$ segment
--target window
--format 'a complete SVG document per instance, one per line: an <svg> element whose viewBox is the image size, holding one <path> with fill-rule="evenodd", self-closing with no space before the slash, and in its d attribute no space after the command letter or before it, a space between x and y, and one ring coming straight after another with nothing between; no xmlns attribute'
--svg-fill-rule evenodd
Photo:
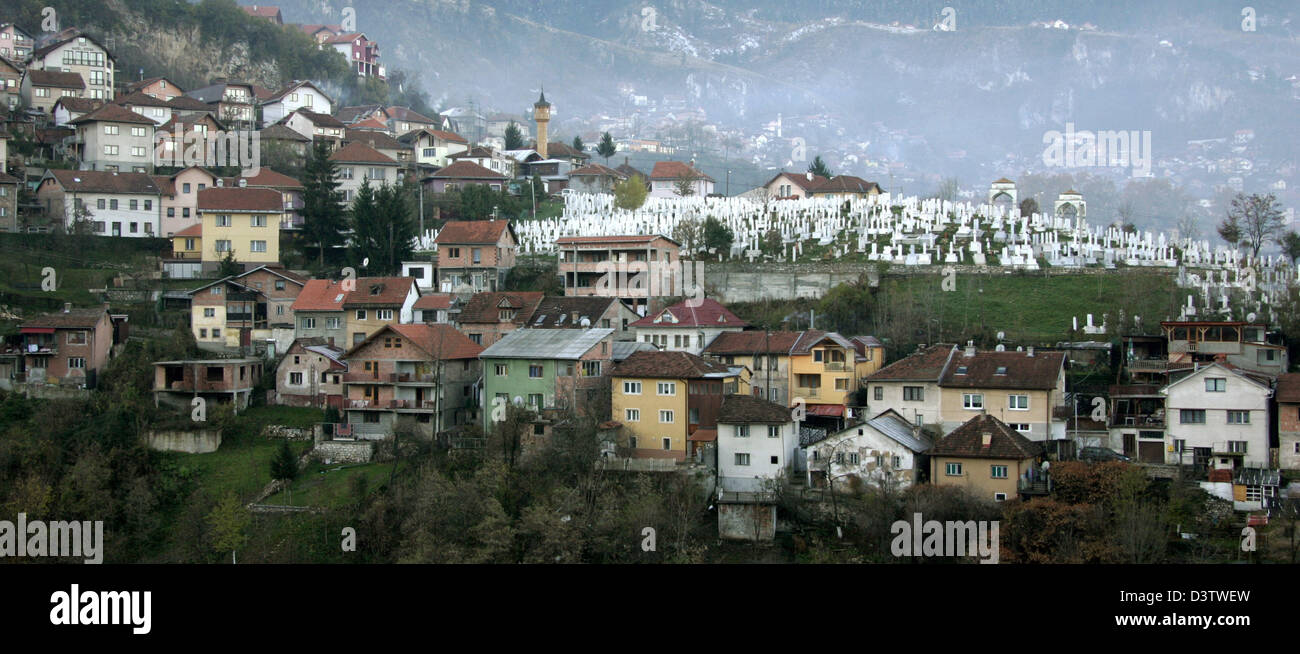
<svg viewBox="0 0 1300 654"><path fill-rule="evenodd" d="M848 452L847 455L847 461L849 465L859 465L860 461L860 457L859 453L855 452Z"/></svg>
<svg viewBox="0 0 1300 654"><path fill-rule="evenodd" d="M67 334L67 344L72 345L85 345L87 341L87 335L85 331L74 331Z"/></svg>
<svg viewBox="0 0 1300 654"><path fill-rule="evenodd" d="M664 424L673 423L674 421L674 411L670 410L659 410L659 422Z"/></svg>
<svg viewBox="0 0 1300 654"><path fill-rule="evenodd" d="M215 317L215 308L208 307L203 309L203 317Z"/></svg>
<svg viewBox="0 0 1300 654"><path fill-rule="evenodd" d="M1271 349L1262 349L1257 351L1257 363L1263 364L1267 363L1271 363L1275 361L1276 352Z"/></svg>
<svg viewBox="0 0 1300 654"><path fill-rule="evenodd" d="M136 157L142 157L146 156L146 149L142 146L131 146L131 156Z"/></svg>
<svg viewBox="0 0 1300 654"><path fill-rule="evenodd" d="M1205 378L1205 388L1206 392L1226 392L1226 378Z"/></svg>
<svg viewBox="0 0 1300 654"><path fill-rule="evenodd" d="M640 414L639 409L630 408L625 410L625 417L626 421L631 422L639 422L640 418Z"/></svg>
<svg viewBox="0 0 1300 654"><path fill-rule="evenodd" d="M1007 497L1006 493L995 493L994 496L995 501L1005 501Z"/></svg>
<svg viewBox="0 0 1300 654"><path fill-rule="evenodd" d="M768 438L780 438L780 427L776 425L769 425L767 429L768 429Z"/></svg>
<svg viewBox="0 0 1300 654"><path fill-rule="evenodd" d="M214 241L215 252L229 252L231 249L231 241L229 240L222 239Z"/></svg>
<svg viewBox="0 0 1300 654"><path fill-rule="evenodd" d="M119 126L110 124L104 126L104 134L109 135L117 135L121 132Z"/></svg>
<svg viewBox="0 0 1300 654"><path fill-rule="evenodd" d="M737 428L737 437L745 438L749 437L749 425L739 425Z"/></svg>
<svg viewBox="0 0 1300 654"><path fill-rule="evenodd" d="M1206 414L1204 409L1182 409L1180 412L1180 424L1205 424Z"/></svg>
<svg viewBox="0 0 1300 654"><path fill-rule="evenodd" d="M983 394L972 394L968 393L963 395L963 407L968 410L978 410L984 408L983 398Z"/></svg>
<svg viewBox="0 0 1300 654"><path fill-rule="evenodd" d="M529 394L527 401L529 406L535 407L539 408L543 406L543 394L533 393L535 394Z"/></svg>
<svg viewBox="0 0 1300 654"><path fill-rule="evenodd" d="M879 401L883 401L883 387L879 386L875 386L873 390L874 396L874 400Z"/></svg>
<svg viewBox="0 0 1300 654"><path fill-rule="evenodd" d="M837 378L834 380L835 390L848 390L849 382L848 378Z"/></svg>
<svg viewBox="0 0 1300 654"><path fill-rule="evenodd" d="M303 372L291 372L289 375L289 385L299 386L303 385Z"/></svg>
<svg viewBox="0 0 1300 654"><path fill-rule="evenodd" d="M657 382L657 394L661 396L671 396L675 395L676 386L675 382Z"/></svg>
<svg viewBox="0 0 1300 654"><path fill-rule="evenodd" d="M458 247L448 247L448 258L459 258L460 255Z"/></svg>
<svg viewBox="0 0 1300 654"><path fill-rule="evenodd" d="M1008 408L1012 410L1029 410L1029 395L1008 395L1009 403Z"/></svg>
<svg viewBox="0 0 1300 654"><path fill-rule="evenodd" d="M267 241L263 240L251 240L250 243L250 251L255 252L265 253L267 250Z"/></svg>
<svg viewBox="0 0 1300 654"><path fill-rule="evenodd" d="M146 136L144 127L131 127L131 136L136 137L142 137Z"/></svg>
<svg viewBox="0 0 1300 654"><path fill-rule="evenodd" d="M331 317L326 319L326 329L339 329L341 326L341 319L337 317Z"/></svg>
<svg viewBox="0 0 1300 654"><path fill-rule="evenodd" d="M1250 424L1250 412L1245 410L1227 410L1227 424L1231 424L1246 425Z"/></svg>
<svg viewBox="0 0 1300 654"><path fill-rule="evenodd" d="M623 384L623 393L629 395L637 395L641 394L642 384L640 381L625 381Z"/></svg>
<svg viewBox="0 0 1300 654"><path fill-rule="evenodd" d="M903 389L903 397L904 401L924 401L924 388L919 386L905 386Z"/></svg>
<svg viewBox="0 0 1300 654"><path fill-rule="evenodd" d="M1248 445L1247 441L1228 441L1228 452L1244 454L1248 452Z"/></svg>
<svg viewBox="0 0 1300 654"><path fill-rule="evenodd" d="M584 361L582 365L582 372L583 376L601 376L601 361Z"/></svg>
<svg viewBox="0 0 1300 654"><path fill-rule="evenodd" d="M962 463L946 463L946 476L962 476Z"/></svg>
<svg viewBox="0 0 1300 654"><path fill-rule="evenodd" d="M481 263L481 248L472 248L471 252L472 254L472 263L477 264Z"/></svg>
<svg viewBox="0 0 1300 654"><path fill-rule="evenodd" d="M215 227L231 227L231 215L217 215L215 218Z"/></svg>
<svg viewBox="0 0 1300 654"><path fill-rule="evenodd" d="M509 368L508 364L497 363L494 366L495 375L499 377L504 377L508 376L508 372Z"/></svg>
<svg viewBox="0 0 1300 654"><path fill-rule="evenodd" d="M301 324L303 329L314 329L316 325L316 318L305 317L301 319Z"/></svg>
<svg viewBox="0 0 1300 654"><path fill-rule="evenodd" d="M991 465L991 478L996 479L1006 479L1008 475L1008 467L1005 465Z"/></svg>
<svg viewBox="0 0 1300 654"><path fill-rule="evenodd" d="M538 363L530 363L528 372L529 378L542 378L543 374L543 368L542 364Z"/></svg>
<svg viewBox="0 0 1300 654"><path fill-rule="evenodd" d="M393 310L389 309L378 309L377 312L377 318L382 321L391 321L393 318Z"/></svg>
<svg viewBox="0 0 1300 654"><path fill-rule="evenodd" d="M814 350L813 355L813 360L816 362L822 362L824 359L824 351L819 349L820 350Z"/></svg>
<svg viewBox="0 0 1300 654"><path fill-rule="evenodd" d="M662 439L662 449L666 451L671 449L671 439L666 437Z"/></svg>
<svg viewBox="0 0 1300 654"><path fill-rule="evenodd" d="M105 155L110 155L115 156L119 154L119 146L115 145L105 145L103 148Z"/></svg>
<svg viewBox="0 0 1300 654"><path fill-rule="evenodd" d="M1008 427L1009 427L1018 432L1025 433L1029 433L1031 430L1031 425L1028 423L1008 423Z"/></svg>
<svg viewBox="0 0 1300 654"><path fill-rule="evenodd" d="M250 217L250 227L266 227L266 216L262 215L254 215Z"/></svg>
<svg viewBox="0 0 1300 654"><path fill-rule="evenodd" d="M367 320L367 311L363 309L359 310L356 310L355 315L355 320Z"/></svg>
<svg viewBox="0 0 1300 654"><path fill-rule="evenodd" d="M735 453L735 465L740 466L750 466L750 453Z"/></svg>

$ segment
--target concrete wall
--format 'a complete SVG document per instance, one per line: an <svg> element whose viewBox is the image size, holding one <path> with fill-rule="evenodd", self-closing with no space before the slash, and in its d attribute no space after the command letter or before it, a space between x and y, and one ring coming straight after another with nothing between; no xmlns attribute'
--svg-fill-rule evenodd
<svg viewBox="0 0 1300 654"><path fill-rule="evenodd" d="M199 454L215 452L221 444L222 438L222 433L220 429L205 429L201 430L159 430L147 432L145 438L147 447L160 451L180 452L192 454Z"/></svg>
<svg viewBox="0 0 1300 654"><path fill-rule="evenodd" d="M720 538L732 540L757 540L768 541L773 540L775 535L776 513L776 505L731 503L718 505L718 526Z"/></svg>

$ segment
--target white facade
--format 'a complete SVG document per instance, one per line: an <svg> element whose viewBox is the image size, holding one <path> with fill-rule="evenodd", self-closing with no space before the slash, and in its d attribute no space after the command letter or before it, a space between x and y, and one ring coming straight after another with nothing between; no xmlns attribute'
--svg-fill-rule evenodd
<svg viewBox="0 0 1300 654"><path fill-rule="evenodd" d="M161 232L161 201L158 195L115 193L69 193L68 197L80 201L89 212L87 219L92 223L94 234L105 236L138 237L158 237ZM71 224L75 219L73 202L67 202L65 206L67 224Z"/></svg>
<svg viewBox="0 0 1300 654"><path fill-rule="evenodd" d="M108 100L112 100L114 93L114 60L106 50L84 35L79 35L58 46L30 63L32 69L71 72L80 73L85 83L85 90L81 97Z"/></svg>
<svg viewBox="0 0 1300 654"><path fill-rule="evenodd" d="M848 489L846 477L855 476L863 482L874 485L888 484L897 489L905 488L917 482L917 475L922 468L918 464L918 449L901 442L881 430L887 428L897 430L912 429L903 419L881 416L833 434L806 449L806 459L809 471L820 471L826 473L837 483L846 484L836 490Z"/></svg>
<svg viewBox="0 0 1300 654"><path fill-rule="evenodd" d="M682 351L701 356L703 351L722 332L736 332L743 331L742 327L730 327L726 328L710 327L705 327L637 326L636 331L636 340L657 345L661 350L670 351Z"/></svg>
<svg viewBox="0 0 1300 654"><path fill-rule="evenodd" d="M651 188L648 197L677 198L677 180L651 180ZM692 182L693 194L694 197L703 197L708 195L714 193L714 182L706 179L697 179Z"/></svg>
<svg viewBox="0 0 1300 654"><path fill-rule="evenodd" d="M80 169L85 170L146 173L153 171L155 125L99 120L93 120L76 125L77 136L83 143Z"/></svg>
<svg viewBox="0 0 1300 654"><path fill-rule="evenodd" d="M308 84L303 84L274 100L262 105L263 127L273 124L299 109L305 109L317 113L329 115L333 113L334 108L329 97L313 86Z"/></svg>
<svg viewBox="0 0 1300 654"><path fill-rule="evenodd" d="M718 436L717 445L719 481L722 490L729 492L763 492L765 480L781 480L789 473L798 445L798 434L794 423L775 424L765 423L729 424L719 421L717 426Z"/></svg>
<svg viewBox="0 0 1300 654"><path fill-rule="evenodd" d="M874 415L887 410L895 411L911 423L937 425L941 424L941 390L937 381L906 380L908 381L868 381L867 405Z"/></svg>
<svg viewBox="0 0 1300 654"><path fill-rule="evenodd" d="M1193 463L1197 447L1209 455L1208 463L1214 468L1253 467L1267 468L1269 460L1269 401L1273 391L1266 386L1219 364L1211 364L1163 388L1168 425L1165 436L1166 463Z"/></svg>

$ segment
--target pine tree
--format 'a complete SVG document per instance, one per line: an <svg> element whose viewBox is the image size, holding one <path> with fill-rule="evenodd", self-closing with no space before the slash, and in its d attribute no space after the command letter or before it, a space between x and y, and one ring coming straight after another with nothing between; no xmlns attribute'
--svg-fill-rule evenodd
<svg viewBox="0 0 1300 654"><path fill-rule="evenodd" d="M832 172L821 158L820 155L816 155L811 165L809 166L808 171L816 175L819 175L828 179L832 178L833 176Z"/></svg>
<svg viewBox="0 0 1300 654"><path fill-rule="evenodd" d="M617 152L617 148L609 132L604 132L600 141L597 146L597 153L605 159L607 165L610 157L614 156Z"/></svg>
<svg viewBox="0 0 1300 654"><path fill-rule="evenodd" d="M318 250L318 267L325 268L325 251L342 242L341 232L346 228L346 222L339 185L337 166L330 158L330 150L325 142L317 141L305 168L303 197L304 203L301 213L304 219L303 232L306 242Z"/></svg>
<svg viewBox="0 0 1300 654"><path fill-rule="evenodd" d="M276 454L270 463L271 475L273 480L291 482L298 476L298 459L290 447L288 439L282 439Z"/></svg>
<svg viewBox="0 0 1300 654"><path fill-rule="evenodd" d="M585 149L585 145L580 136L575 136L572 142L572 147L577 151L582 153Z"/></svg>
<svg viewBox="0 0 1300 654"><path fill-rule="evenodd" d="M505 150L515 150L524 149L525 145L521 131L517 124L512 121L508 125L505 131Z"/></svg>
<svg viewBox="0 0 1300 654"><path fill-rule="evenodd" d="M416 230L407 196L400 187L384 184L377 191L365 180L352 207L351 213L353 234L350 250L353 260L360 261L369 260L367 271L374 275L395 275L400 271L401 261L409 259L412 253Z"/></svg>

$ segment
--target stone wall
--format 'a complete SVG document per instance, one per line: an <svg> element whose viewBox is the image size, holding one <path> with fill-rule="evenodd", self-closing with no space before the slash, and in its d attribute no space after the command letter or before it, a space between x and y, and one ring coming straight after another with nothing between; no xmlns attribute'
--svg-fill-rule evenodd
<svg viewBox="0 0 1300 654"><path fill-rule="evenodd" d="M218 429L202 429L198 430L155 430L147 432L145 436L146 447L159 451L180 452L192 454L200 454L214 452L219 448L222 440L222 431Z"/></svg>
<svg viewBox="0 0 1300 654"><path fill-rule="evenodd" d="M312 457L319 461L329 464L342 463L369 463L373 456L373 443L368 441L319 441L311 452Z"/></svg>
<svg viewBox="0 0 1300 654"><path fill-rule="evenodd" d="M720 538L732 540L769 541L774 540L776 520L776 508L774 504L743 503L718 503L718 529Z"/></svg>
<svg viewBox="0 0 1300 654"><path fill-rule="evenodd" d="M280 425L266 425L261 432L261 437L269 439L313 440L314 428L297 428Z"/></svg>

